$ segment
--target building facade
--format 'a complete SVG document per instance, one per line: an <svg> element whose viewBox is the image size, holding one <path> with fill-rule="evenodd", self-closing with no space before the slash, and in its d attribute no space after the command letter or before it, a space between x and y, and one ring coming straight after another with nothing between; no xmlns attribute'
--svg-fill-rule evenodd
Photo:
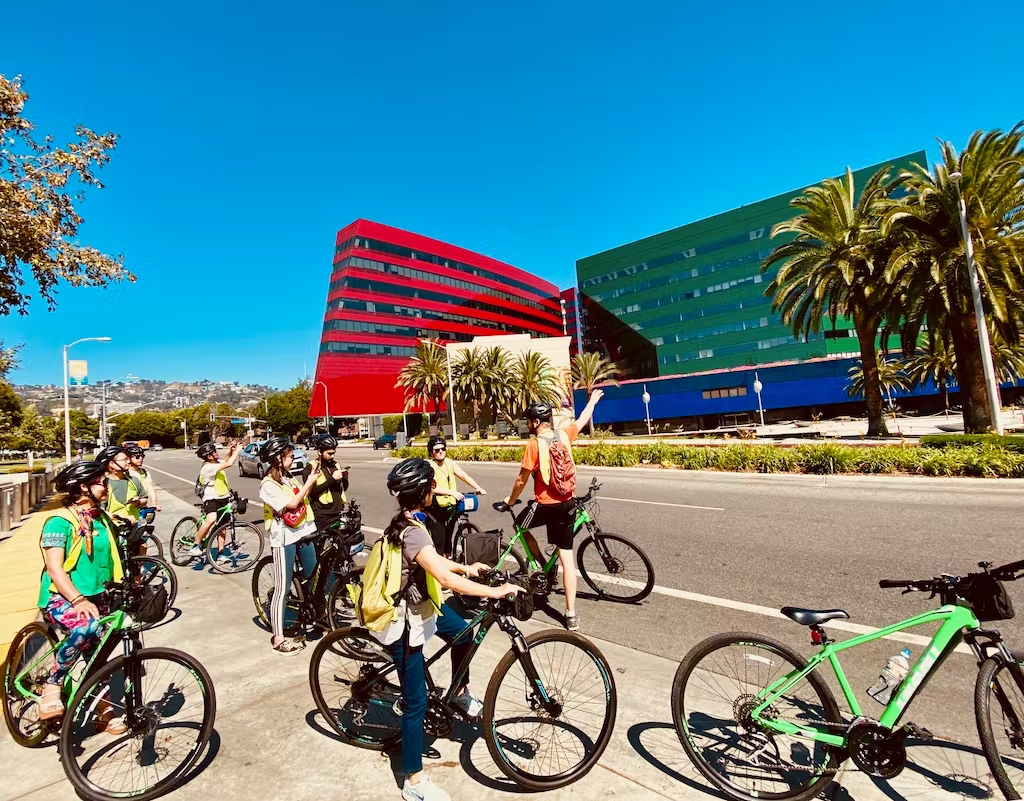
<svg viewBox="0 0 1024 801"><path fill-rule="evenodd" d="M563 335L562 311L557 287L522 270L462 248L382 224L360 219L338 231L309 415L350 417L401 412L404 406L403 391L395 387L398 373L414 354L419 340L430 338L448 342L467 342L480 335L527 334L538 337L559 337Z"/></svg>
<svg viewBox="0 0 1024 801"><path fill-rule="evenodd" d="M639 378L704 372L710 370L833 356L860 355L851 323L840 319L834 329L805 337L795 335L772 310L765 291L778 269L762 274L760 265L785 238L771 239L772 226L795 216L789 202L804 190L796 190L609 250L577 261L577 276L584 312L584 349L600 350L616 361L625 358L626 375ZM915 163L926 165L926 154L920 151L854 172L855 186L861 186L877 169L890 164L894 173ZM634 332L633 336L609 335L612 319Z"/></svg>

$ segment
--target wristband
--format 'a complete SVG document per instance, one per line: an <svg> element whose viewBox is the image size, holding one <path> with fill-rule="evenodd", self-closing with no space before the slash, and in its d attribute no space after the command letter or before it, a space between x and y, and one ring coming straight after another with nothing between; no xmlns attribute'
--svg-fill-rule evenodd
<svg viewBox="0 0 1024 801"><path fill-rule="evenodd" d="M85 600L85 596L81 594L79 594L76 598L71 601L70 602L71 606L75 606L79 601Z"/></svg>

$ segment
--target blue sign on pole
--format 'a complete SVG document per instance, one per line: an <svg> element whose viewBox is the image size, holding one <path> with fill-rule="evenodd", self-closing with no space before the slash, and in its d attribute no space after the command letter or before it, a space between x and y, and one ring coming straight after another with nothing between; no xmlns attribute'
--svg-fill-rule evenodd
<svg viewBox="0 0 1024 801"><path fill-rule="evenodd" d="M232 418L230 422L232 423L230 424L244 424L248 422L249 421L245 418Z"/></svg>

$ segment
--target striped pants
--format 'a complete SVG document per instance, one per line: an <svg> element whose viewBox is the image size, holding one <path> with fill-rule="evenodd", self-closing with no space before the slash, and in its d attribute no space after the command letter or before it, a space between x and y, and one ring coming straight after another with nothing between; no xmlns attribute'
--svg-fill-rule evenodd
<svg viewBox="0 0 1024 801"><path fill-rule="evenodd" d="M285 609L293 577L293 568L297 549L304 577L310 577L316 568L316 555L314 545L310 542L301 542L281 547L272 547L273 571L275 592L271 600L270 616L274 637L283 637L285 625Z"/></svg>

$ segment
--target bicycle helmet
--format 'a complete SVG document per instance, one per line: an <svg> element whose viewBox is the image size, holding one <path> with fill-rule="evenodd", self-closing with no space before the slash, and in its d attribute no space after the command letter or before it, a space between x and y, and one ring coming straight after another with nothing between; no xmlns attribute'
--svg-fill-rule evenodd
<svg viewBox="0 0 1024 801"><path fill-rule="evenodd" d="M337 448L338 443L335 437L329 434L318 434L312 438L311 443L314 448L321 453L325 451Z"/></svg>
<svg viewBox="0 0 1024 801"><path fill-rule="evenodd" d="M432 455L434 447L439 444L447 447L447 443L445 437L440 435L435 435L430 437L427 443L427 451L428 455Z"/></svg>
<svg viewBox="0 0 1024 801"><path fill-rule="evenodd" d="M96 479L106 475L106 463L95 460L90 461L78 461L66 467L55 476L55 487L58 492L69 493L79 493L82 486L90 483Z"/></svg>
<svg viewBox="0 0 1024 801"><path fill-rule="evenodd" d="M527 420L536 419L545 422L551 423L553 407L550 403L542 402L536 402L529 405L526 410L524 415Z"/></svg>
<svg viewBox="0 0 1024 801"><path fill-rule="evenodd" d="M95 457L95 461L101 463L105 468L112 460L126 451L121 446L113 445L109 445L98 452Z"/></svg>
<svg viewBox="0 0 1024 801"><path fill-rule="evenodd" d="M387 478L387 485L391 494L399 499L401 505L414 505L422 501L432 488L435 474L433 468L427 460L420 458L409 458L401 462L392 469Z"/></svg>
<svg viewBox="0 0 1024 801"><path fill-rule="evenodd" d="M130 458L143 457L145 456L145 451L139 446L135 444L124 446L123 450Z"/></svg>
<svg viewBox="0 0 1024 801"><path fill-rule="evenodd" d="M269 464L273 464L275 460L289 450L294 449L293 445L287 437L279 436L269 440L260 447L259 455L261 460Z"/></svg>
<svg viewBox="0 0 1024 801"><path fill-rule="evenodd" d="M197 457L205 461L212 455L216 455L217 451L216 443L210 442L206 442L198 447L196 450Z"/></svg>

